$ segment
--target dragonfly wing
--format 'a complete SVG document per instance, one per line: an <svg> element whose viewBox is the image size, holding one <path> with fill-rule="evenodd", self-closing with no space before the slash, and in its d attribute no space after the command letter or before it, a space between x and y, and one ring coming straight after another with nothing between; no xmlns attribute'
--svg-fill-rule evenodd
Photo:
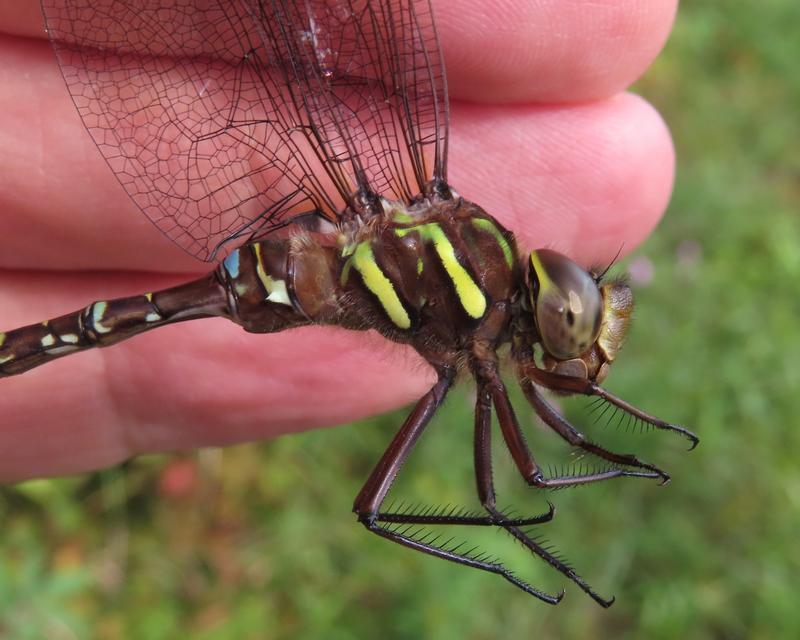
<svg viewBox="0 0 800 640"><path fill-rule="evenodd" d="M312 211L334 223L360 206L364 194L411 200L431 180L444 181L447 132L447 99L444 73L428 1L392 0L381 2L342 0L269 1L239 0L43 0L47 27L71 96L86 127L117 178L141 210L162 232L194 256L209 261L224 241L249 233L264 233L290 223L294 216Z"/></svg>

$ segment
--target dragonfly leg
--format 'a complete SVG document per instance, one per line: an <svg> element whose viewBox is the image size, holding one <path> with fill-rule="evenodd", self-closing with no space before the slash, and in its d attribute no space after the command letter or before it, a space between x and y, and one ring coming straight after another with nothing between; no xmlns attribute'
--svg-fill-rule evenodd
<svg viewBox="0 0 800 640"><path fill-rule="evenodd" d="M546 477L535 460L524 438L506 390L497 370L496 362L483 360L478 363L476 374L480 384L485 386L495 408L503 437L515 463L526 482L531 485L542 488L559 488L586 484L621 477L663 478L663 472L647 470L640 471L618 468L611 468L596 472L552 477Z"/></svg>
<svg viewBox="0 0 800 640"><path fill-rule="evenodd" d="M366 524L367 528L378 535L415 550L465 566L500 575L525 592L549 604L558 604L563 597L563 592L554 596L536 589L517 577L502 565L495 561L488 560L483 556L470 556L476 549L460 552L461 545L454 546L452 550L447 548L447 542L440 546L436 545L436 537L428 537L420 539L416 533L406 535L407 529L397 530L389 529L374 522L370 524Z"/></svg>
<svg viewBox="0 0 800 640"><path fill-rule="evenodd" d="M443 366L439 371L439 381L418 402L392 441L356 498L353 509L359 520L367 529L380 536L413 549L466 566L502 575L508 580L523 590L548 603L555 604L560 601L561 595L553 596L535 589L509 572L506 568L482 555L474 555L475 549L462 551L462 544L452 546L449 541L438 544L438 536L431 534L422 535L416 526L420 524L447 524L446 519L436 523L427 522L423 516L408 520L397 520L405 514L380 514L380 508L396 476L422 432L442 402L455 377L455 368ZM454 522L458 524L482 524L477 522ZM552 507L550 513L543 516L548 520L552 515Z"/></svg>
<svg viewBox="0 0 800 640"><path fill-rule="evenodd" d="M666 484L671 478L668 474L654 465L642 461L632 454L619 454L608 450L590 441L568 421L553 408L530 381L521 381L520 384L526 397L544 423L552 429L571 445L579 448L600 458L616 464L648 470L661 478L662 484Z"/></svg>
<svg viewBox="0 0 800 640"><path fill-rule="evenodd" d="M573 568L535 540L524 530L515 524L510 524L507 517L497 509L492 473L491 452L491 428L492 392L488 385L482 385L479 389L478 398L476 404L474 446L475 469L478 493L482 505L499 526L521 543L534 554L546 562L574 583L603 607L610 607L615 598L607 599L597 594ZM563 591L559 596L563 596Z"/></svg>
<svg viewBox="0 0 800 640"><path fill-rule="evenodd" d="M455 368L444 366L438 370L439 377L436 383L417 403L375 467L354 501L353 511L358 514L360 522L372 522L376 519L379 509L399 471L416 442L443 401L455 378Z"/></svg>
<svg viewBox="0 0 800 640"><path fill-rule="evenodd" d="M419 507L403 512L383 512L379 510L396 476L414 444L442 401L452 382L453 373L445 371L440 380L419 402L384 454L355 500L354 510L361 517L373 517L377 522L400 524L459 525L497 526L498 522L494 518L483 515L465 513L463 509L447 507ZM521 526L548 522L554 515L552 504L548 512L525 518L510 518L504 522Z"/></svg>
<svg viewBox="0 0 800 640"><path fill-rule="evenodd" d="M547 523L554 517L555 511L553 504L548 502L549 508L547 512L529 517L511 517L494 511L486 515L478 515L453 508L416 508L412 511L388 512L378 512L377 521L384 523L443 525L513 526L526 526ZM478 425L485 421L489 424L491 419L491 398L484 389L480 391L475 410L476 430L474 442L475 452L474 458L479 498L485 509L489 503L494 509L495 503L494 493L492 488L491 459L483 454L484 448L489 446L490 441L479 435Z"/></svg>
<svg viewBox="0 0 800 640"><path fill-rule="evenodd" d="M549 502L549 507L547 512L528 517L520 517L506 516L501 519L491 515L476 515L454 507L434 508L416 508L412 511L406 512L379 512L376 521L383 523L433 525L512 526L528 526L549 522L555 516L555 507Z"/></svg>
<svg viewBox="0 0 800 640"><path fill-rule="evenodd" d="M531 381L553 391L574 394L599 397L637 419L656 428L676 432L689 440L691 444L690 450L695 448L699 442L699 438L686 428L666 422L637 408L620 398L612 394L593 381L586 379L561 375L534 367L527 367L521 380L521 384L527 396L526 386L531 387Z"/></svg>

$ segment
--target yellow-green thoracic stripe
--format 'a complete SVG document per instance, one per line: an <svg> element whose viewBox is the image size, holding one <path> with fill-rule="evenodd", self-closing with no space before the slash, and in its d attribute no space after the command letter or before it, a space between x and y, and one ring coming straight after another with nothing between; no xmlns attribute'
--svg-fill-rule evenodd
<svg viewBox="0 0 800 640"><path fill-rule="evenodd" d="M367 240L357 245L352 255L352 265L359 273L367 289L375 295L391 321L398 327L402 329L409 329L411 325L411 320L390 279L385 275L376 261L371 245Z"/></svg>
<svg viewBox="0 0 800 640"><path fill-rule="evenodd" d="M478 285L464 267L459 263L455 253L455 249L443 230L437 223L429 223L396 231L400 237L417 230L423 240L432 242L435 250L446 272L453 283L456 293L463 308L470 317L477 319L482 317L486 310L487 303L486 298Z"/></svg>

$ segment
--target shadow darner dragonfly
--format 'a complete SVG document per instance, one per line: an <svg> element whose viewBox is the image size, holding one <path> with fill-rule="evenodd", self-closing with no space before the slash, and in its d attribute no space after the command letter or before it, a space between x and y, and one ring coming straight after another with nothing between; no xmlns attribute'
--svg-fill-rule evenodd
<svg viewBox="0 0 800 640"><path fill-rule="evenodd" d="M448 104L445 75L430 8L426 0L340 1L44 0L47 27L71 96L88 131L123 187L153 223L188 253L207 261L226 255L217 268L201 279L168 289L120 299L97 301L77 312L0 334L0 377L19 374L64 355L94 347L104 347L167 324L198 318L225 317L251 332L268 333L313 324L376 330L390 340L413 346L437 373L437 381L415 406L355 499L354 512L369 531L425 553L500 575L529 594L554 605L563 597L538 590L500 563L421 533L426 525L488 526L502 529L606 607L613 601L600 596L571 568L528 535L528 528L551 520L555 510L529 517L509 516L497 506L491 468L490 429L493 412L520 474L534 488L559 488L628 476L668 480L666 472L629 454L617 454L590 441L553 408L540 391L593 396L642 423L681 434L697 445L694 434L643 412L600 387L625 337L634 301L629 286L583 269L564 255L545 248L521 255L513 234L479 206L460 197L447 182ZM482 515L437 508L383 511L384 499L407 456L462 370L476 379L474 463ZM606 461L597 471L546 476L526 443L499 372L498 349L510 345L519 385L541 419L571 445Z"/></svg>

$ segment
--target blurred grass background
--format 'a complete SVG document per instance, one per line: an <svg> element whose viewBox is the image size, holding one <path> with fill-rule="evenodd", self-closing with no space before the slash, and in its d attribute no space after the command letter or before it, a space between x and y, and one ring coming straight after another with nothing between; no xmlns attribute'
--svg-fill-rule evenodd
<svg viewBox="0 0 800 640"><path fill-rule="evenodd" d="M552 591L567 588L566 600L556 609L530 599L499 578L425 557L369 535L349 513L353 497L406 412L377 417L364 423L247 446L176 456L147 456L111 470L74 478L34 481L2 489L0 496L0 637L5 638L311 638L545 638L800 638L800 400L800 330L800 72L800 5L794 0L763 0L758 3L686 2L665 51L637 87L664 115L674 133L678 155L677 189L665 222L629 262L637 286L638 306L632 336L611 379L611 389L656 414L697 429L703 444L688 455L681 440L661 434L630 435L613 430L590 430L607 444L636 451L674 474L666 489L645 481L619 482L545 495L520 489L507 455L497 447L497 479L515 507L534 513L545 509L548 496L558 505L558 517L541 529L601 593L619 598L606 612L557 574L488 532L463 532L501 554L538 585ZM428 493L448 502L473 504L469 388L454 395L416 453L397 492L418 499ZM557 441L540 430L529 435L543 458L563 462L571 459Z"/></svg>

